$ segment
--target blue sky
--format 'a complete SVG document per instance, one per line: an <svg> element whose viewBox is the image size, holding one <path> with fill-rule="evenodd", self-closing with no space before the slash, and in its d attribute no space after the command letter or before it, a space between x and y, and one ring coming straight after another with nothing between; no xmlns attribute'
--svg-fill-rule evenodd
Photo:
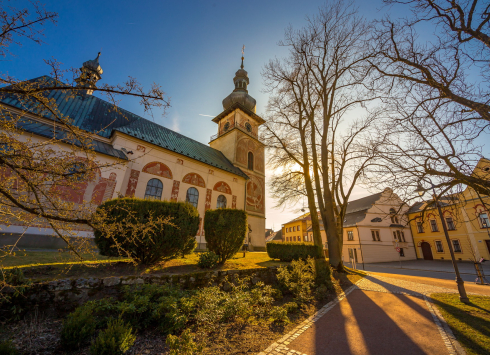
<svg viewBox="0 0 490 355"><path fill-rule="evenodd" d="M42 60L53 57L63 63L63 68L78 67L86 60L95 58L98 51L102 52L100 63L104 71L101 81L113 84L124 82L128 76L136 77L147 89L154 82L160 84L171 99L172 106L163 118L158 111L154 116L154 121L199 141L208 144L210 136L216 133L216 126L207 115L215 116L223 110L221 102L233 89L233 77L240 64L241 48L245 44L245 66L250 78L249 92L257 101L257 114L264 113L268 96L262 92L263 84L260 73L267 60L285 55L285 49L277 45L288 25L299 27L305 23L305 17L314 13L325 2L316 0L304 1L278 0L246 1L229 0L211 1L59 1L44 1L47 10L59 13L58 25L47 24L45 35L45 43L41 46L26 41L22 47L11 47L16 56L1 62L1 70L19 79L27 79L49 74L49 69ZM297 215L296 211L280 211L272 209L274 201L267 198L267 227L274 226L276 230L285 222ZM382 16L381 0L357 1L361 14L369 19ZM119 106L148 118L135 99L123 98ZM359 188L354 197L361 197L367 193ZM23 1L15 1L15 5L20 7Z"/></svg>

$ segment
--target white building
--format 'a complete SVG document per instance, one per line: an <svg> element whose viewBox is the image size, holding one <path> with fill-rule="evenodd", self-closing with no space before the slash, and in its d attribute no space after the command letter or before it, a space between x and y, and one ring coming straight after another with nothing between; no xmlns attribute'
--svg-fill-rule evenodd
<svg viewBox="0 0 490 355"><path fill-rule="evenodd" d="M124 158L128 162L113 169L101 169L93 181L85 181L81 192L74 192L70 198L73 202L92 201L95 205L119 195L175 201L188 201L196 206L202 218L206 210L221 207L244 209L248 215L250 249L255 250L265 250L265 189L264 146L258 139L258 128L265 121L255 113L257 103L248 93L249 78L242 64L234 78L235 89L223 102L223 112L211 120L218 125L218 133L212 137L208 146L120 108L115 110L112 104L92 95L93 87L102 74L98 57L83 64L81 77L77 79L78 85L87 88L74 97L69 97L66 92L51 91L48 96L55 100L61 114L72 118L75 125L91 133L98 162L109 162ZM4 108L22 116L18 126L32 139L49 139L53 134L53 122L49 115L34 114L15 96L4 95L0 100ZM41 226L11 226L2 230L3 234L17 234L29 227L23 238L27 241L43 240L43 236L52 234L50 230ZM196 239L201 248L206 246L202 220ZM55 80L46 76L32 80L51 82ZM85 231L87 236L91 236L91 231Z"/></svg>

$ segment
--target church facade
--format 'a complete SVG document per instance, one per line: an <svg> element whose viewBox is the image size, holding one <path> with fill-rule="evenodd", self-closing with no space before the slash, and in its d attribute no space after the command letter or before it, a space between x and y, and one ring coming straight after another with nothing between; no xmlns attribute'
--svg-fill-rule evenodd
<svg viewBox="0 0 490 355"><path fill-rule="evenodd" d="M83 188L71 197L73 202L90 202L95 205L119 196L129 196L174 201L187 201L197 208L201 217L201 222L196 238L199 248L206 248L203 218L206 210L220 208L244 209L248 215L249 231L246 240L251 250L265 250L265 167L264 144L259 141L258 127L266 121L256 114L256 102L248 93L249 78L243 67L243 61L233 80L235 87L232 93L223 100L223 111L211 120L217 124L217 134L211 137L209 145L198 142L151 121L119 108L115 110L112 104L92 95L94 84L100 79L102 72L98 57L83 64L81 77L77 79L77 84L86 88L82 94L66 98L62 92L50 92L51 99L55 100L61 113L73 119L74 124L92 134L97 159L103 162L119 159L127 161L111 169L101 169L94 180L81 182ZM29 136L40 140L47 139L53 130L51 117L39 115L24 109L25 105L15 97L5 96L0 99L3 107L23 117L19 122L20 128ZM2 232L35 236L52 234L43 226L13 226L2 228ZM47 76L32 80L54 80ZM92 231L85 231L85 236L90 237Z"/></svg>

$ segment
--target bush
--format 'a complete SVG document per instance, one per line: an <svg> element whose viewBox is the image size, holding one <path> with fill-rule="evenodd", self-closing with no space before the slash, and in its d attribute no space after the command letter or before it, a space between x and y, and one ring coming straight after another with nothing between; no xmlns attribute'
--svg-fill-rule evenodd
<svg viewBox="0 0 490 355"><path fill-rule="evenodd" d="M98 207L95 219L95 241L102 255L115 257L120 256L129 256L139 263L152 264L168 258L180 256L194 245L195 236L199 227L199 215L197 209L189 203L139 199L133 198L121 198L108 201Z"/></svg>
<svg viewBox="0 0 490 355"><path fill-rule="evenodd" d="M216 266L219 260L219 257L213 252L211 251L207 251L209 252L201 253L199 254L198 265L201 268L212 268Z"/></svg>
<svg viewBox="0 0 490 355"><path fill-rule="evenodd" d="M90 355L120 355L126 353L131 348L135 341L136 337L132 332L132 328L121 319L109 321L106 329L99 333L99 335L90 348Z"/></svg>
<svg viewBox="0 0 490 355"><path fill-rule="evenodd" d="M218 255L221 264L238 252L242 246L247 232L247 216L246 211L234 209L217 209L215 210L207 210L205 214L204 226L205 232L205 237L208 249Z"/></svg>
<svg viewBox="0 0 490 355"><path fill-rule="evenodd" d="M193 253L197 246L197 240L194 238L192 238L188 240L182 252L182 256L184 257Z"/></svg>
<svg viewBox="0 0 490 355"><path fill-rule="evenodd" d="M299 304L307 303L313 299L312 290L315 285L315 259L309 258L305 261L301 260L292 260L290 267L280 267L277 276L279 282L282 287L293 294L295 302Z"/></svg>
<svg viewBox="0 0 490 355"><path fill-rule="evenodd" d="M266 244L266 248L268 255L271 259L278 259L282 261L289 261L301 259L306 260L308 257L317 258L322 256L322 251L316 246L312 243L304 242L270 242Z"/></svg>
<svg viewBox="0 0 490 355"><path fill-rule="evenodd" d="M202 347L197 345L193 339L193 337L189 329L186 329L181 335L180 337L169 335L166 340L166 344L170 350L169 355L193 355L198 354L202 352Z"/></svg>
<svg viewBox="0 0 490 355"><path fill-rule="evenodd" d="M82 346L86 344L95 332L96 328L96 321L89 304L78 308L73 313L69 314L63 323L63 325L60 338L62 346L66 349L80 348Z"/></svg>
<svg viewBox="0 0 490 355"><path fill-rule="evenodd" d="M11 341L1 341L0 344L0 354L3 355L18 355L19 353L19 352L12 343Z"/></svg>

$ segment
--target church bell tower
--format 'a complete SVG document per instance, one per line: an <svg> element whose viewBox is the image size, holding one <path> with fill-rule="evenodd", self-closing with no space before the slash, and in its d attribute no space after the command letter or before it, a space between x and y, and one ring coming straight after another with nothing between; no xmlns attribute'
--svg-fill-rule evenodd
<svg viewBox="0 0 490 355"><path fill-rule="evenodd" d="M266 121L256 114L256 100L248 94L249 79L248 74L244 69L244 58L242 49L241 65L233 79L235 90L223 100L223 111L212 120L218 125L218 133L211 137L210 146L222 152L233 164L241 169L249 178L246 182L246 196L244 209L248 214L250 249L258 251L265 250L265 166L264 145L260 140L258 132L259 127Z"/></svg>

